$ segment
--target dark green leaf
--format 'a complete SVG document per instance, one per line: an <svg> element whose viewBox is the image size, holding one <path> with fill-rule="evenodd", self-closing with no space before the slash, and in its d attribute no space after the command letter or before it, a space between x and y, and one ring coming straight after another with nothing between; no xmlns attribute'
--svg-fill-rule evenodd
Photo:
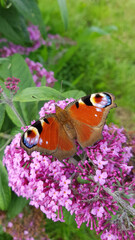
<svg viewBox="0 0 135 240"><path fill-rule="evenodd" d="M24 45L24 43L30 43L28 31L27 33L27 27L23 17L19 14L15 7L12 5L9 9L5 9L0 6L0 31L4 36L5 37L10 41L16 44L19 44ZM17 23L19 24L16 24Z"/></svg>
<svg viewBox="0 0 135 240"><path fill-rule="evenodd" d="M65 30L67 30L68 26L68 13L66 4L66 0L57 0L59 5L60 10L62 19L65 27Z"/></svg>
<svg viewBox="0 0 135 240"><path fill-rule="evenodd" d="M9 219L10 218L12 218L19 214L23 209L29 201L25 198L21 197L19 197L12 192L12 196L10 204L7 211Z"/></svg>
<svg viewBox="0 0 135 240"><path fill-rule="evenodd" d="M52 88L48 87L44 87L46 86L42 87L35 87L27 88L23 90L19 93L14 96L13 101L26 102L42 101L43 99L43 101L52 100L60 100L64 99L63 95L58 91Z"/></svg>
<svg viewBox="0 0 135 240"><path fill-rule="evenodd" d="M45 37L45 26L43 22L41 14L38 8L37 4L35 0L10 0L14 5L20 14L22 14L25 19L30 21L31 22L35 25L38 25L41 32Z"/></svg>
<svg viewBox="0 0 135 240"><path fill-rule="evenodd" d="M0 209L3 210L7 210L9 204L11 199L11 190L8 186L8 176L6 170L1 161L0 162Z"/></svg>
<svg viewBox="0 0 135 240"><path fill-rule="evenodd" d="M22 131L20 128L21 127L12 127L12 129L10 133L13 137L14 136Z"/></svg>
<svg viewBox="0 0 135 240"><path fill-rule="evenodd" d="M13 237L5 232L1 233L0 234L0 240L13 240Z"/></svg>

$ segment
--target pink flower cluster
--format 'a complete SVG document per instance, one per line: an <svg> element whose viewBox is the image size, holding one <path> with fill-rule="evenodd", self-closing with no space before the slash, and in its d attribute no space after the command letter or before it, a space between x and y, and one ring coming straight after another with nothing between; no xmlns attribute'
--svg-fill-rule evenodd
<svg viewBox="0 0 135 240"><path fill-rule="evenodd" d="M0 53L1 57L7 57L12 55L16 53L22 54L29 55L29 53L34 51L38 49L41 45L45 45L46 43L41 36L40 31L39 32L38 26L32 25L30 25L27 29L29 33L30 40L32 41L32 46L28 47L24 47L20 45L17 45L11 42L8 42L8 40L3 38L3 39L0 40L0 42L4 43L4 46L0 49Z"/></svg>
<svg viewBox="0 0 135 240"><path fill-rule="evenodd" d="M54 221L64 221L63 210L64 206L71 214L75 214L75 220L79 228L84 221L88 227L89 225L91 230L95 229L97 234L102 233L101 238L103 240L119 240L126 239L134 240L133 229L133 221L124 207L116 201L113 195L126 200L126 205L128 202L130 207L134 204L132 200L135 187L135 179L132 173L132 166L128 166L128 162L132 156L131 147L126 146L126 137L122 129L120 129L114 126L109 127L105 124L103 132L103 139L94 145L83 150L78 146L77 154L81 161L77 162L74 158L68 159L64 159L62 163L55 159L53 161L52 156L41 155L39 152L34 152L29 156L20 146L21 133L17 134L9 146L6 147L3 162L7 168L9 179L9 184L18 196L22 196L30 199L30 204L38 208ZM57 104L63 108L74 99L67 99L64 101L60 101L56 103L53 101L46 103L40 112L40 117L44 115L55 111L55 104ZM112 194L110 194L106 189L110 189Z"/></svg>
<svg viewBox="0 0 135 240"><path fill-rule="evenodd" d="M5 82L4 82L7 89L8 89L14 94L18 91L19 87L17 86L20 81L21 80L14 77L10 78L11 77L8 77Z"/></svg>
<svg viewBox="0 0 135 240"><path fill-rule="evenodd" d="M44 76L46 80L46 86L53 87L55 82L57 81L54 77L54 72L51 71L49 72L45 69L41 63L37 62L35 62L31 60L28 58L25 59L25 60L33 76L33 79L37 87L40 87L41 85L41 80Z"/></svg>

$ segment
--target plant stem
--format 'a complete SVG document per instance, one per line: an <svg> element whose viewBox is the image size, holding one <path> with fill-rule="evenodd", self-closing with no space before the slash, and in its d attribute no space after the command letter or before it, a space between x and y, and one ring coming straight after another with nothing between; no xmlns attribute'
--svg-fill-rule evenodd
<svg viewBox="0 0 135 240"><path fill-rule="evenodd" d="M119 196L114 192L110 191L112 190L107 187L102 186L104 190L105 191L111 196L112 196L115 201L119 204L133 216L135 216L135 209L132 207L127 203ZM94 181L94 176L90 176L88 177Z"/></svg>
<svg viewBox="0 0 135 240"><path fill-rule="evenodd" d="M113 197L116 202L117 200L117 204L118 203L132 215L135 216L135 209L128 204L119 196L114 192L110 191L112 190L107 187L102 186L104 187L103 188L107 193Z"/></svg>

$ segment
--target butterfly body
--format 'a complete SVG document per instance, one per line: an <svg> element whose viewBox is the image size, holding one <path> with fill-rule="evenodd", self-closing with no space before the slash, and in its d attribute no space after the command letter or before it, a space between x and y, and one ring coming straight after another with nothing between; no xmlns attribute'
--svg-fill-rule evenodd
<svg viewBox="0 0 135 240"><path fill-rule="evenodd" d="M107 93L97 93L86 96L71 103L67 105L65 109L62 109L56 105L55 109L56 113L46 115L42 118L33 124L23 135L21 141L21 145L27 152L29 154L34 151L39 151L43 153L48 155L52 155L60 160L72 156L77 152L76 148L75 139L80 144L82 148L93 145L94 143L102 138L102 130L105 123L106 118L110 109L117 106L114 102L114 95Z"/></svg>

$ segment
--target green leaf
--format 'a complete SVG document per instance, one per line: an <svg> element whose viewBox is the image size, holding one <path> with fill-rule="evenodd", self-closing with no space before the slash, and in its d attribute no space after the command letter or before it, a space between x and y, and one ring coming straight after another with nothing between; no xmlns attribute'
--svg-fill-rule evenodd
<svg viewBox="0 0 135 240"><path fill-rule="evenodd" d="M68 27L68 13L66 4L66 0L57 0L59 5L61 15L65 28L66 31Z"/></svg>
<svg viewBox="0 0 135 240"><path fill-rule="evenodd" d="M8 176L6 170L1 161L0 162L0 209L3 210L7 210L9 204L11 199L11 190L8 186Z"/></svg>
<svg viewBox="0 0 135 240"><path fill-rule="evenodd" d="M16 43L14 44L19 44L24 45L24 43L30 43L28 31L27 33L27 27L25 22L21 15L18 12L14 6L12 5L9 9L5 9L0 6L0 31L4 36L5 37L10 41ZM17 23L19 24L16 24Z"/></svg>
<svg viewBox="0 0 135 240"><path fill-rule="evenodd" d="M6 104L6 111L9 117L16 126L21 127L22 125L18 118L14 112L8 104Z"/></svg>
<svg viewBox="0 0 135 240"><path fill-rule="evenodd" d="M21 55L17 54L15 54L6 59L8 59L8 61L4 61L4 62L0 64L0 77L4 80L9 77L15 77L20 79L19 85L18 83L19 88L18 92L25 88L32 86L35 86L35 84L34 82L28 66L24 59ZM7 91L9 92L10 91L6 89L6 91ZM0 84L1 86L1 82Z"/></svg>
<svg viewBox="0 0 135 240"><path fill-rule="evenodd" d="M62 94L58 91L52 88L43 86L44 87L35 87L27 88L23 90L19 93L18 93L14 96L13 101L26 102L42 101L53 100L63 100L64 98Z"/></svg>
<svg viewBox="0 0 135 240"><path fill-rule="evenodd" d="M28 20L34 24L34 25L38 25L39 28L43 36L45 36L45 25L44 25L40 11L35 0L10 0L14 5L20 14L24 16L23 17L27 20Z"/></svg>
<svg viewBox="0 0 135 240"><path fill-rule="evenodd" d="M0 130L2 126L4 121L5 115L5 104L0 104Z"/></svg>
<svg viewBox="0 0 135 240"><path fill-rule="evenodd" d="M1 6L5 8L6 6L7 0L0 0L0 2Z"/></svg>
<svg viewBox="0 0 135 240"><path fill-rule="evenodd" d="M29 125L33 119L34 120L35 120L37 115L38 109L38 102L27 102L29 103L20 102L21 109L22 111L23 117L25 120L26 125Z"/></svg>
<svg viewBox="0 0 135 240"><path fill-rule="evenodd" d="M46 77L44 75L41 80L41 86L45 86L46 84Z"/></svg>
<svg viewBox="0 0 135 240"><path fill-rule="evenodd" d="M72 98L77 99L82 97L86 95L85 92L77 90L69 90L71 91L67 91L63 93L63 96L66 98Z"/></svg>
<svg viewBox="0 0 135 240"><path fill-rule="evenodd" d="M9 77L11 77L11 63L9 58L7 58L7 61L0 62L0 77L3 81L3 83L5 79Z"/></svg>
<svg viewBox="0 0 135 240"><path fill-rule="evenodd" d="M12 76L13 76L20 79L19 85L18 83L19 88L18 92L21 91L21 90L31 86L35 86L35 84L33 80L32 75L30 72L29 68L27 64L22 56L18 54L15 54L9 58L11 63L11 72Z"/></svg>
<svg viewBox="0 0 135 240"><path fill-rule="evenodd" d="M28 205L29 200L26 200L28 199L22 197L18 197L17 195L12 192L12 196L10 204L8 208L7 213L9 218L12 218L19 214L23 209L26 205L27 203Z"/></svg>

